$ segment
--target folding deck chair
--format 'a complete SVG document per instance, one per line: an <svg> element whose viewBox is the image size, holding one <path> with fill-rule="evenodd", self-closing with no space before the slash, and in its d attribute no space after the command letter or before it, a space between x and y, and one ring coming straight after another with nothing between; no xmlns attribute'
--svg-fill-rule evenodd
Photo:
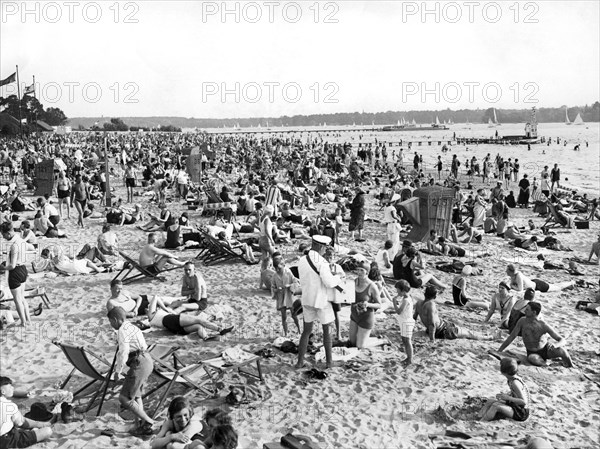
<svg viewBox="0 0 600 449"><path fill-rule="evenodd" d="M42 299L44 305L49 309L50 307L50 301L45 289L46 288L40 287L38 288L24 291L25 299L32 299L38 297ZM13 301L12 296L9 298L0 295L1 299L0 298L0 303L8 302Z"/></svg>
<svg viewBox="0 0 600 449"><path fill-rule="evenodd" d="M101 395L96 416L99 416L105 399L109 384L112 380L112 376L116 360L117 351L113 358L112 364L102 357L95 354L89 350L82 346L73 345L55 340L53 343L61 349L73 367L72 370L59 388L63 390L76 370L93 380L72 394L74 399L95 383L100 381L103 385L103 388L98 388L86 406L85 413L94 407L92 406L100 393ZM99 371L91 362L88 355L93 357L103 363L105 367L108 367L108 371L104 372Z"/></svg>
<svg viewBox="0 0 600 449"><path fill-rule="evenodd" d="M206 371L201 363L184 366L175 353L180 348L163 345L152 345L148 351L155 364L153 373L159 380L158 385L142 396L143 400L159 391L161 388L166 387L154 411L150 417L154 419L159 413L167 397L174 386L178 383L189 388L184 397L198 391L204 393L207 397L211 397L215 395L217 391L215 380ZM214 388L208 389L205 385L212 384ZM169 359L172 359L172 363L168 363Z"/></svg>
<svg viewBox="0 0 600 449"><path fill-rule="evenodd" d="M208 375L216 382L213 376L217 375L221 375L228 371L238 369L236 370L240 373L256 379L262 382L264 382L260 361L261 357L244 351L248 356L248 358L238 363L229 363L223 358L223 354L217 357L199 362L204 366L204 367ZM243 369L241 368L248 366L253 365L256 364L257 374Z"/></svg>
<svg viewBox="0 0 600 449"><path fill-rule="evenodd" d="M241 252L236 251L236 248L231 248L225 245L219 240L215 238L211 234L206 234L205 238L208 246L206 251L200 259L208 266L220 262L232 260L240 260L251 266L251 263L246 260L244 256L243 250L240 249Z"/></svg>
<svg viewBox="0 0 600 449"><path fill-rule="evenodd" d="M556 227L572 227L570 222L571 220L561 217L556 209L555 205L550 202L552 201L547 201L547 206L550 213L548 218L542 227L542 229L548 229Z"/></svg>
<svg viewBox="0 0 600 449"><path fill-rule="evenodd" d="M173 267L165 269L157 273L141 266L140 264L121 251L119 251L120 256L125 260L123 267L113 279L113 281L120 278L124 285L137 281L146 279L163 281L166 279L161 275L167 272L175 270L181 267Z"/></svg>

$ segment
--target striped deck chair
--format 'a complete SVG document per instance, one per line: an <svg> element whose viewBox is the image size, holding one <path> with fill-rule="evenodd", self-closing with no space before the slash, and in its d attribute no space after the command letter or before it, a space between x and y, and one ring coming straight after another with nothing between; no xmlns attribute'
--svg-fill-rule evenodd
<svg viewBox="0 0 600 449"><path fill-rule="evenodd" d="M547 206L550 213L548 218L542 227L542 229L549 229L555 227L566 227L570 228L573 227L573 218L566 218L559 215L555 205L551 201L547 201Z"/></svg>

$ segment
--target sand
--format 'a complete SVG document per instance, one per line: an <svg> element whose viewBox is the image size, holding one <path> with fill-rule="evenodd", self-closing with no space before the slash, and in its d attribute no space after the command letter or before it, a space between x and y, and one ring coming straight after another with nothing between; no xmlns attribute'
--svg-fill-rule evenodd
<svg viewBox="0 0 600 449"><path fill-rule="evenodd" d="M568 370L555 361L545 368L521 365L520 374L529 386L533 401L531 418L527 422L499 421L484 423L474 421L473 408L485 398L507 390L505 378L499 372L499 362L486 352L500 347L501 339L493 342L464 340L438 341L432 348L419 322L414 336L415 364L405 370L400 363L404 358L396 316L377 317L374 333L387 336L392 347L361 351L356 360L363 369L333 368L325 380L310 380L292 367L297 357L274 349L275 357L261 360L271 398L232 409L231 414L240 438L240 449L262 448L263 442L276 441L288 431L312 436L324 448L431 448L453 439L441 436L449 429L473 434L472 447L501 447L502 443L512 446L533 435L547 437L557 448L598 447L600 418L600 375L598 371L599 317L575 310L576 301L591 298L593 290L579 288L567 292L539 294L545 320L569 340L568 347L577 367ZM0 373L38 391L32 398L17 401L24 412L36 401L48 402L52 391L72 369L61 351L51 342L56 339L84 345L111 360L115 349L115 335L105 317L105 304L109 294L109 283L115 272L92 275L32 275L27 287L45 286L53 306L34 319L30 329L13 328L2 332ZM236 262L207 267L197 264L208 285L210 302L230 305L236 312L224 321L234 322L237 331L216 342L202 342L195 336L179 337L156 331L144 334L148 342L180 346L181 358L188 363L206 359L236 345L252 352L267 346L281 334L280 317L269 294L257 290L259 267ZM80 422L54 425L54 436L39 448L65 448L150 447L148 443L126 433L132 423L119 415L118 401L114 397L106 403L99 418L93 410ZM471 291L488 301L498 282L505 278L505 258L514 258L514 252L499 238L486 236L482 244L493 256L475 259L485 274L471 279ZM489 325L483 323L486 312L461 310L443 303L452 299L450 290L438 297L440 316L477 331L496 332L500 317L496 314ZM571 254L585 258L600 228L600 222L593 221L589 230L558 230L557 238L575 251ZM85 242L94 242L101 230L101 220L86 220L86 229L77 229L74 210L70 219L62 223L69 237L66 241L76 252ZM182 272L171 271L164 282L139 282L126 288L142 294L175 295L179 292ZM366 229L367 242L358 244L342 236L343 244L375 253L385 238L384 225L368 222ZM131 226L117 230L122 247L132 253L144 243L147 235ZM523 264L522 270L528 275L558 282L571 279L565 271L546 271ZM192 399L197 414L224 403L227 387L216 397L203 402L201 395ZM517 224L525 224L532 211L511 210ZM598 283L598 266L585 266L585 279ZM222 379L225 385L249 382L246 377L229 374ZM289 266L297 257L296 244L285 247ZM181 213L186 206L176 200L168 205L175 214ZM85 381L77 375L67 387L73 391ZM372 204L367 215L381 219L383 214ZM435 271L445 283L451 283L453 275ZM114 437L101 436L100 431L109 428L117 432ZM182 258L193 258L198 252L190 250L179 253ZM519 338L509 349L525 352ZM124 196L123 186L114 178L117 194ZM347 317L342 324L342 336L348 338ZM200 213L189 211L192 222L198 221ZM553 253L556 258L568 257L568 253ZM533 218L539 226L543 218Z"/></svg>

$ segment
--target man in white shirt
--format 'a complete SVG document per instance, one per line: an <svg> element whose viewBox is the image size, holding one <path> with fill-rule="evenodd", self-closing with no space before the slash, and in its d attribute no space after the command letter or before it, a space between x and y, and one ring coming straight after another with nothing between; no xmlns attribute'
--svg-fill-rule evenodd
<svg viewBox="0 0 600 449"><path fill-rule="evenodd" d="M296 365L296 369L304 367L304 357L307 349L309 337L313 331L313 321L320 320L323 330L323 343L326 355L326 367L330 368L332 364L332 344L330 330L331 324L336 320L330 300L334 288L341 290L342 279L338 276L334 276L331 272L329 263L323 256L327 247L331 242L331 238L316 234L312 239L312 249L299 261L298 268L301 288L304 326L298 349L298 361Z"/></svg>
<svg viewBox="0 0 600 449"><path fill-rule="evenodd" d="M119 397L120 404L125 408L131 411L136 417L136 428L132 430L132 434L138 436L152 436L152 427L155 421L145 413L142 401L142 391L144 385L154 368L153 360L147 351L147 344L140 329L126 320L126 311L120 307L115 307L108 312L108 317L111 325L117 332L118 351L114 371L114 380L118 381L126 364L129 367Z"/></svg>

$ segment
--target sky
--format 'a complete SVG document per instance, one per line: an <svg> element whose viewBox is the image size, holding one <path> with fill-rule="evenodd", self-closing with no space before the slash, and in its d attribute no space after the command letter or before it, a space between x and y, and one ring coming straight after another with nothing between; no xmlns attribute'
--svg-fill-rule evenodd
<svg viewBox="0 0 600 449"><path fill-rule="evenodd" d="M36 81L36 95L45 107L60 107L68 117L92 117L169 116L207 118L262 117L303 114L475 108L516 109L590 104L600 99L600 1L470 2L351 1L347 2L308 1L288 2L113 1L17 2L1 0L0 5L0 79L6 79L18 66L21 87ZM16 83L1 87L3 97L16 92Z"/></svg>

